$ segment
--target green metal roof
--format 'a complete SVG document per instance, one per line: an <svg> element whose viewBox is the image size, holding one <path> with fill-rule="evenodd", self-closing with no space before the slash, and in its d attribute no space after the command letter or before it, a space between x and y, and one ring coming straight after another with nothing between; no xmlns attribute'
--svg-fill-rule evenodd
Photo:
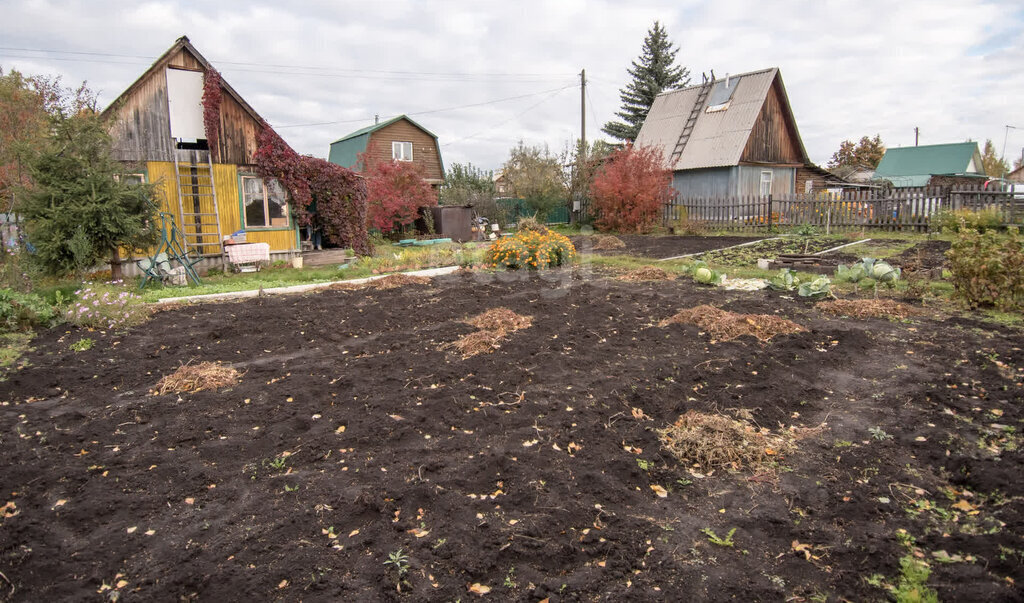
<svg viewBox="0 0 1024 603"><path fill-rule="evenodd" d="M972 175L983 176L981 158L977 143L973 142L957 143L894 148L887 149L875 172L875 178L891 180L894 185L902 187L917 187L926 185L932 175Z"/></svg>
<svg viewBox="0 0 1024 603"><path fill-rule="evenodd" d="M354 168L358 160L358 155L365 152L371 134L376 131L403 119L425 132L437 141L437 136L404 114L357 130L331 143L328 159L329 162L349 168Z"/></svg>

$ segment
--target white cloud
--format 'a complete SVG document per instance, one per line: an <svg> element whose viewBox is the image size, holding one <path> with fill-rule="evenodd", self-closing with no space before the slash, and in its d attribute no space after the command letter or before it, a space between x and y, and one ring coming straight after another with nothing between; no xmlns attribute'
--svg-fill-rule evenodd
<svg viewBox="0 0 1024 603"><path fill-rule="evenodd" d="M283 136L300 151L325 157L329 142L372 121L372 117L421 112L533 93L532 97L413 117L440 137L446 164L466 161L496 169L518 139L560 150L579 130L579 89L574 87L554 94L538 93L578 82L577 72L585 67L589 78L588 135L592 140L619 107L618 91L652 21L660 19L681 49L679 59L699 82L700 73L713 68L719 76L779 65L810 157L823 164L843 139L879 133L889 146L913 144L914 126L920 127L922 143L992 138L1001 149L1005 124L1024 126L1020 97L1024 90L1023 12L1010 1L805 2L630 2L570 0L559 2L440 1L257 3L146 2L141 4L103 0L87 3L34 0L5 6L0 46L150 57L146 59L0 50L0 66L62 75L68 83L87 79L105 103L113 99L181 34L186 34L258 112L275 125L346 121L332 125L280 129ZM1024 129L1009 131L1007 153L1015 156L1024 144ZM470 77L436 75L454 73L490 74ZM300 65L312 69L289 69L271 65Z"/></svg>

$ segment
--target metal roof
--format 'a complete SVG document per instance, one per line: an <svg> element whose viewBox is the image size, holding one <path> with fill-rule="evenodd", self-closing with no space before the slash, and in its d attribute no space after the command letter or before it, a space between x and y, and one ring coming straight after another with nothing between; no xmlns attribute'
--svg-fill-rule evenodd
<svg viewBox="0 0 1024 603"><path fill-rule="evenodd" d="M728 76L730 87L735 87L726 109L708 113L702 107L688 141L677 161L668 167L673 170L679 170L731 166L738 165L744 149L772 84L779 75L778 67L764 70ZM657 96L635 142L636 146L651 146L659 149L666 160L670 161L672 153L697 100L701 85L661 93ZM727 78L715 79L715 89L721 88ZM802 154L806 159L806 152L797 133L797 139ZM785 109L793 116L783 89Z"/></svg>
<svg viewBox="0 0 1024 603"><path fill-rule="evenodd" d="M982 161L977 143L973 142L956 143L893 148L887 149L875 172L875 179L888 179L898 186L925 186L932 175L983 175Z"/></svg>
<svg viewBox="0 0 1024 603"><path fill-rule="evenodd" d="M404 114L357 130L331 143L328 158L329 162L345 167L354 169L358 161L358 156L366 151L370 135L380 129L404 119L436 140L437 136Z"/></svg>

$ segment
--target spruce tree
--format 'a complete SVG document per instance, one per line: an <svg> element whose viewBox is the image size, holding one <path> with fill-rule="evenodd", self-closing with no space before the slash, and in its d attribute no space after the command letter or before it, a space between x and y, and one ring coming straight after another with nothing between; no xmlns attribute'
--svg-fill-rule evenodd
<svg viewBox="0 0 1024 603"><path fill-rule="evenodd" d="M624 120L608 122L603 126L602 131L612 137L624 141L635 140L656 96L663 91L685 87L689 82L689 70L675 64L675 57L678 50L669 39L666 30L657 20L648 32L643 45L642 53L627 71L632 79L626 87L619 90L623 108L615 114Z"/></svg>
<svg viewBox="0 0 1024 603"><path fill-rule="evenodd" d="M28 238L35 251L32 257L44 271L52 274L81 273L107 258L111 259L114 278L120 277L119 249L144 248L156 242L155 221L155 206L151 200L153 186L128 182L125 166L112 158L110 137L99 115L87 110L71 116L55 115L51 136L46 148L40 150L31 162L33 186L22 199L19 209L26 223Z"/></svg>

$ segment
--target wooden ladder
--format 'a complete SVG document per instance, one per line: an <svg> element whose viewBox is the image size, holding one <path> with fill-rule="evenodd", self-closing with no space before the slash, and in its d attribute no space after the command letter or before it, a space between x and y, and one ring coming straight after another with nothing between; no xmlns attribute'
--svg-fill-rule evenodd
<svg viewBox="0 0 1024 603"><path fill-rule="evenodd" d="M181 228L186 253L198 257L218 257L223 255L222 236L212 160L209 151L197 150L189 150L186 163L179 160L179 151L176 150L174 156L180 215L182 219Z"/></svg>
<svg viewBox="0 0 1024 603"><path fill-rule="evenodd" d="M707 80L699 89L697 98L671 155L670 164L673 165L680 157L691 135L697 120L704 107L705 102L714 83L714 80Z"/></svg>

